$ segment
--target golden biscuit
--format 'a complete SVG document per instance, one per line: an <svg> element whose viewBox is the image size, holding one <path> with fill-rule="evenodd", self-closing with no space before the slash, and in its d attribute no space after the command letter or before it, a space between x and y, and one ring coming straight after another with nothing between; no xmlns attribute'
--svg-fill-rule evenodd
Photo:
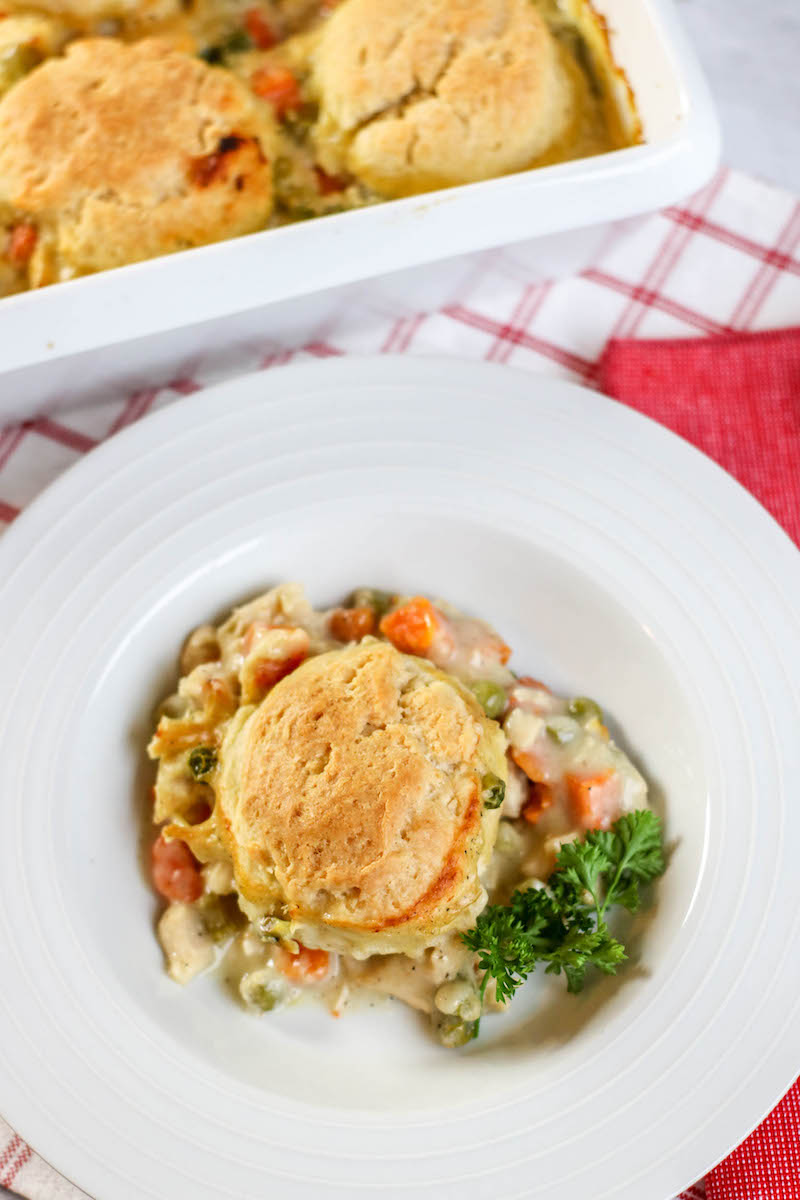
<svg viewBox="0 0 800 1200"><path fill-rule="evenodd" d="M164 21L178 15L182 8L181 0L30 0L5 0L3 7L11 11L39 11L68 20L73 20L82 24L87 22L94 23L112 20L129 21L138 26Z"/></svg>
<svg viewBox="0 0 800 1200"><path fill-rule="evenodd" d="M307 945L347 949L354 954L420 951L450 929L466 929L486 900L479 873L492 850L499 814L483 806L482 781L489 771L506 780L504 736L464 688L425 661L404 655L385 643L369 638L355 646L315 656L276 685L258 707L238 710L222 746L216 815L220 836L233 861L237 886L246 910L288 917L293 935Z"/></svg>
<svg viewBox="0 0 800 1200"><path fill-rule="evenodd" d="M109 39L88 39L71 43L64 57L49 60L13 87L0 102L0 209L37 226L38 240L29 273L34 284L108 268L263 228L271 214L274 125L269 113L234 76L151 38L132 45Z"/></svg>
<svg viewBox="0 0 800 1200"><path fill-rule="evenodd" d="M490 177L527 167L564 133L573 115L572 83L556 42L531 0L407 0L402 4L387 4L382 0L345 0L325 25L312 60L312 82L319 99L321 116L313 135L323 167L332 170L345 168L381 194L392 197Z"/></svg>

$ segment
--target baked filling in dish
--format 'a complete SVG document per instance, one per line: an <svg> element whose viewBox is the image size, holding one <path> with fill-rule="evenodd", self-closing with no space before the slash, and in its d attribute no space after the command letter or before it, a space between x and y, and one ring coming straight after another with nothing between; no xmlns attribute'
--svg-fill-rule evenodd
<svg viewBox="0 0 800 1200"><path fill-rule="evenodd" d="M633 97L611 54L604 23L586 0L321 0L69 0L5 0L0 18L0 296L290 222L622 148L642 140Z"/></svg>
<svg viewBox="0 0 800 1200"><path fill-rule="evenodd" d="M161 829L151 851L152 882L168 904L157 925L169 973L180 984L215 965L244 1005L261 1012L316 996L337 1016L360 996L390 995L427 1014L444 1045L460 1045L477 1035L482 1011L502 1008L536 965L566 976L569 990L578 990L589 967L613 974L626 955L605 921L611 904L637 909L640 889L664 870L659 822L648 807L646 783L609 734L597 704L585 697L559 699L543 683L509 669L510 649L492 627L441 602L359 588L344 607L315 611L299 584L284 584L235 610L221 626L195 629L182 650L178 690L163 703L148 754L158 762L152 818Z"/></svg>

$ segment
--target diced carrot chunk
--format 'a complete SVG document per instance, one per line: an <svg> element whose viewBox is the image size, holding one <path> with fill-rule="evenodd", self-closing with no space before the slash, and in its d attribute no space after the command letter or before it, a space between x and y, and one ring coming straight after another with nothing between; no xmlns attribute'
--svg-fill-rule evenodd
<svg viewBox="0 0 800 1200"><path fill-rule="evenodd" d="M305 661L307 654L307 649L300 649L285 658L281 659L273 659L265 658L258 663L253 673L253 683L260 689L266 691L292 672Z"/></svg>
<svg viewBox="0 0 800 1200"><path fill-rule="evenodd" d="M319 193L323 196L341 192L348 186L349 181L346 176L338 175L331 175L316 163L313 168L316 178Z"/></svg>
<svg viewBox="0 0 800 1200"><path fill-rule="evenodd" d="M351 608L341 608L334 610L329 621L329 628L333 637L342 642L358 641L370 634L374 633L376 626L376 615L373 608L366 606L360 606Z"/></svg>
<svg viewBox="0 0 800 1200"><path fill-rule="evenodd" d="M242 639L242 654L245 658L249 656L255 644L262 635L275 627L272 623L262 619L256 619L246 629Z"/></svg>
<svg viewBox="0 0 800 1200"><path fill-rule="evenodd" d="M307 984L320 981L326 977L330 969L330 956L327 951L305 947L301 943L298 954L292 954L282 948L276 958L278 969L289 979L297 983Z"/></svg>
<svg viewBox="0 0 800 1200"><path fill-rule="evenodd" d="M495 643L493 643L492 649L496 651L500 662L503 666L509 661L512 652L510 647L498 636Z"/></svg>
<svg viewBox="0 0 800 1200"><path fill-rule="evenodd" d="M191 903L199 899L203 892L203 881L199 865L186 844L180 840L167 841L162 833L152 846L151 855L151 867L153 883L157 891L167 900Z"/></svg>
<svg viewBox="0 0 800 1200"><path fill-rule="evenodd" d="M244 17L244 23L246 30L256 47L262 50L267 50L274 46L279 39L263 12L257 8L246 10Z"/></svg>
<svg viewBox="0 0 800 1200"><path fill-rule="evenodd" d="M279 117L291 110L299 108L302 104L302 95L296 77L288 68L276 66L262 68L255 72L251 79L252 89L260 98L270 103Z"/></svg>
<svg viewBox="0 0 800 1200"><path fill-rule="evenodd" d="M541 761L533 752L520 750L512 747L510 751L511 758L532 782L536 784L545 783L545 770Z"/></svg>
<svg viewBox="0 0 800 1200"><path fill-rule="evenodd" d="M6 251L8 260L15 266L20 267L26 265L33 253L38 239L38 231L35 225L23 222L15 226L10 234Z"/></svg>
<svg viewBox="0 0 800 1200"><path fill-rule="evenodd" d="M554 801L552 790L548 785L541 783L531 783L528 799L522 809L522 817L531 824L536 824L544 812L552 806Z"/></svg>
<svg viewBox="0 0 800 1200"><path fill-rule="evenodd" d="M582 775L568 774L565 779L574 819L584 830L597 829L608 829L619 814L621 783L618 773L611 769L594 775Z"/></svg>
<svg viewBox="0 0 800 1200"><path fill-rule="evenodd" d="M427 598L416 597L384 616L380 623L380 630L392 643L397 649L405 653L423 656L430 650L438 633L447 629L445 618Z"/></svg>
<svg viewBox="0 0 800 1200"><path fill-rule="evenodd" d="M549 695L551 691L543 683L529 676L525 676L517 679L508 692L508 706L510 710L518 708L540 715L549 710L549 702L546 698L539 702L521 689L533 689L544 692Z"/></svg>

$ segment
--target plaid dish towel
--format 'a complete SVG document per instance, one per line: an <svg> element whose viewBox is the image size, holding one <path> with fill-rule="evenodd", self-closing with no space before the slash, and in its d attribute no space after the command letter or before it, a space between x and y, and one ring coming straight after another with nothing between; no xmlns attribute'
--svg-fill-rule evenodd
<svg viewBox="0 0 800 1200"><path fill-rule="evenodd" d="M351 288L332 314L310 327L302 345L275 345L266 332L262 343L234 346L225 357L177 363L164 384L129 394L115 394L89 408L76 407L0 430L0 531L52 479L89 449L145 413L227 377L307 357L357 353L433 353L485 359L581 382L608 392L676 430L722 464L751 490L800 545L800 329L800 275L800 200L740 173L723 170L692 200L631 224L582 274L549 282L530 282L534 250L522 244L461 259L457 285L444 303L434 302L423 272L413 290L390 300L378 281ZM800 1082L754 1133L704 1180L685 1192L682 1200L800 1200ZM74 1200L84 1194L61 1178L0 1120L0 1182L30 1200ZM428 282L441 269L431 267Z"/></svg>

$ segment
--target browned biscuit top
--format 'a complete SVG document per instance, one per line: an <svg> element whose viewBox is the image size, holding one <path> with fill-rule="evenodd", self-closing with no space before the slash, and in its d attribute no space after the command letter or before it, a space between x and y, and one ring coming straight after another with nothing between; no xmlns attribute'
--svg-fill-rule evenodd
<svg viewBox="0 0 800 1200"><path fill-rule="evenodd" d="M322 114L314 135L324 162L340 160L359 177L386 195L403 194L435 186L476 180L527 166L563 133L573 114L572 86L555 39L531 0L407 0L401 5L375 0L344 0L325 27L313 56L313 79Z"/></svg>
<svg viewBox="0 0 800 1200"><path fill-rule="evenodd" d="M367 640L358 645L314 657L278 684L227 741L220 800L225 836L231 850L240 891L255 902L261 898L261 880L273 874L292 918L340 928L376 932L405 926L432 931L450 925L481 894L476 865L483 846L481 790L481 746L485 721L478 707L453 682L422 661L399 653L390 644Z"/></svg>
<svg viewBox="0 0 800 1200"><path fill-rule="evenodd" d="M77 272L95 270L253 230L266 224L272 205L272 142L275 130L270 115L235 77L175 49L161 39L147 39L131 45L106 38L72 42L64 57L50 59L10 90L0 103L0 203L33 220L51 243L59 265Z"/></svg>

